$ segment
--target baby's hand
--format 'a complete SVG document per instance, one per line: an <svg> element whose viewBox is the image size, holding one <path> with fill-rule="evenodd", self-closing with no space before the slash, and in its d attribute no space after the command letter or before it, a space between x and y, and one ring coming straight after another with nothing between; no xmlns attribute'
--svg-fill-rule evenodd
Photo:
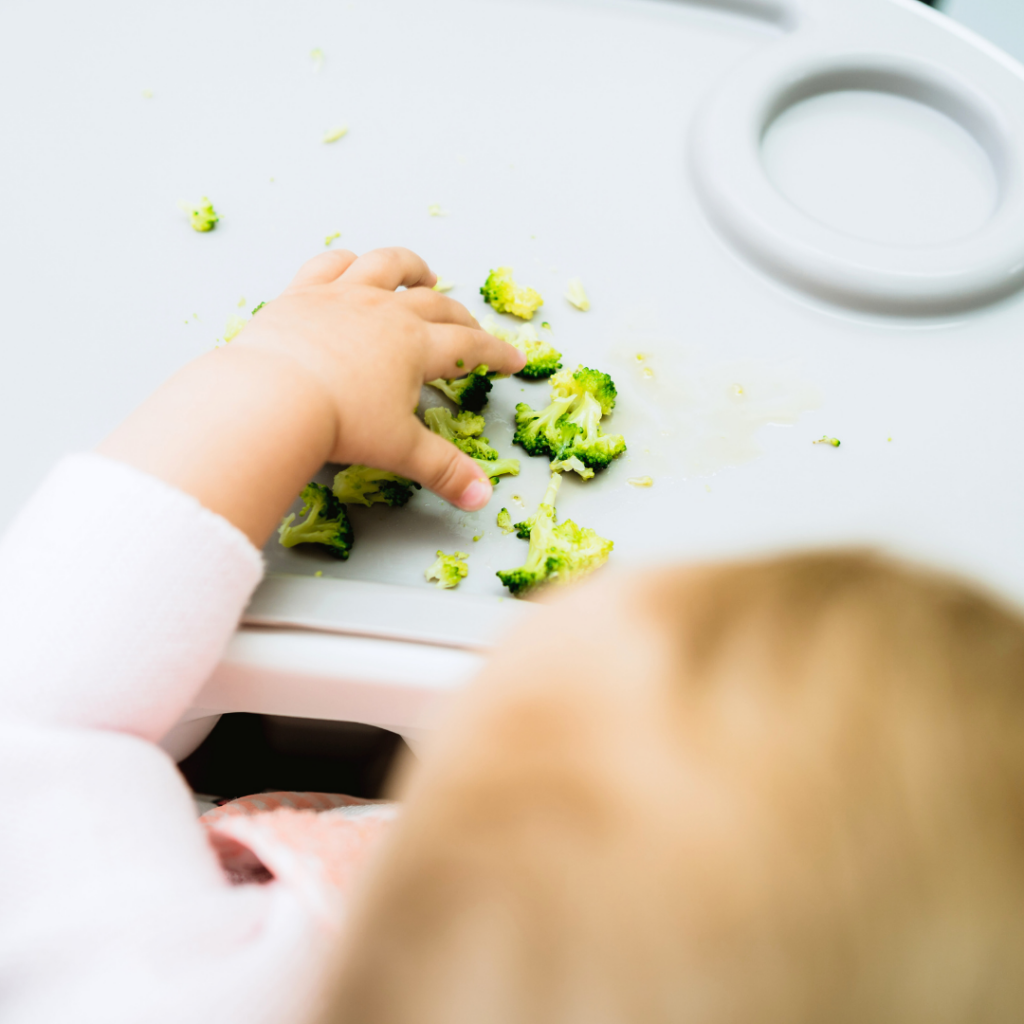
<svg viewBox="0 0 1024 1024"><path fill-rule="evenodd" d="M359 257L348 251L325 252L306 263L280 297L264 306L232 345L266 353L281 360L282 372L298 371L317 384L333 417L333 443L325 456L328 461L366 464L398 473L416 481L466 511L482 508L490 498L492 487L475 462L449 442L430 432L414 414L422 384L432 379L461 377L480 364L505 375L521 370L526 359L518 350L486 333L463 305L431 289L437 278L422 259L404 248L379 249Z"/></svg>

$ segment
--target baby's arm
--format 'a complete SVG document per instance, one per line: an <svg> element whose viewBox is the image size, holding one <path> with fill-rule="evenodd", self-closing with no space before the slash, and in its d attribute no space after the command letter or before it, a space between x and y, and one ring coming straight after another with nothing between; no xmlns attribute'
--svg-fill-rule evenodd
<svg viewBox="0 0 1024 1024"><path fill-rule="evenodd" d="M262 545L302 487L325 462L361 463L403 474L467 511L482 508L491 496L491 483L469 457L425 428L414 415L422 383L432 379L459 377L481 363L502 374L520 370L525 359L517 350L485 333L462 305L431 290L437 278L419 257L405 249L383 249L358 257L342 250L325 253L308 262L280 297L265 306L234 342L193 362L164 385L100 445L99 452L165 480L238 526L257 546Z"/></svg>

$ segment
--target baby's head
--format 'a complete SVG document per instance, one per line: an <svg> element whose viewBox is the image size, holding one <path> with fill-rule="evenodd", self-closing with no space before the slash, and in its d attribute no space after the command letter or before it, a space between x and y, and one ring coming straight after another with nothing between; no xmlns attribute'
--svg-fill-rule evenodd
<svg viewBox="0 0 1024 1024"><path fill-rule="evenodd" d="M811 555L756 563L606 578L548 606L499 652L412 779L405 816L352 923L330 1020L371 1024L586 1024L687 1022L691 1024L1016 1021L1024 1004L1024 621L959 583L856 555Z"/></svg>

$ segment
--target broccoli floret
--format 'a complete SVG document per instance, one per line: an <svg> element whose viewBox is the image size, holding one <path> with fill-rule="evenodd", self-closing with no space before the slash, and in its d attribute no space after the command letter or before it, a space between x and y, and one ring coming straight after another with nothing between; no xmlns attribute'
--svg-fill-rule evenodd
<svg viewBox="0 0 1024 1024"><path fill-rule="evenodd" d="M437 407L426 410L424 416L426 424L430 430L454 444L467 454L475 458L492 461L498 459L499 453L483 439L479 437L485 426L483 417L468 411L462 411L455 417L445 408Z"/></svg>
<svg viewBox="0 0 1024 1024"><path fill-rule="evenodd" d="M488 376L488 366L482 365L476 368L466 377L454 380L436 379L427 383L439 390L454 403L463 409L478 413L486 405L492 386L491 380Z"/></svg>
<svg viewBox="0 0 1024 1024"><path fill-rule="evenodd" d="M468 575L468 564L463 560L469 557L467 553L457 551L450 555L446 555L442 551L437 550L437 559L425 572L426 581L436 581L437 588L448 589L456 587L462 579Z"/></svg>
<svg viewBox="0 0 1024 1024"><path fill-rule="evenodd" d="M540 338L535 328L528 324L523 325L518 330L507 328L493 317L487 317L482 324L483 329L516 348L527 356L527 364L515 376L532 381L549 377L562 367L562 354L548 342Z"/></svg>
<svg viewBox="0 0 1024 1024"><path fill-rule="evenodd" d="M497 526L501 529L503 533L507 534L515 532L515 528L511 520L511 516L507 508L503 507L499 512L496 520Z"/></svg>
<svg viewBox="0 0 1024 1024"><path fill-rule="evenodd" d="M617 395L617 390L611 378L608 374L581 365L574 371L562 370L551 379L552 393L555 396L581 395L585 393L591 394L600 405L602 415L609 415L614 408Z"/></svg>
<svg viewBox="0 0 1024 1024"><path fill-rule="evenodd" d="M485 459L474 457L474 461L489 478L492 484L496 484L501 475L518 475L520 471L520 461L516 459Z"/></svg>
<svg viewBox="0 0 1024 1024"><path fill-rule="evenodd" d="M592 529L582 528L570 520L556 526L555 501L561 478L558 474L553 474L548 490L536 513L525 522L515 525L520 537L528 537L530 546L526 562L521 568L497 572L498 577L514 596L522 594L545 582L567 583L586 575L605 563L613 547L613 542L600 537Z"/></svg>
<svg viewBox="0 0 1024 1024"><path fill-rule="evenodd" d="M555 398L548 407L538 412L525 403L517 404L515 410L516 430L512 442L518 444L532 456L546 455L555 456L570 438L572 432L565 429L562 418L571 408L576 400L574 396Z"/></svg>
<svg viewBox="0 0 1024 1024"><path fill-rule="evenodd" d="M596 474L594 470L586 465L576 456L572 455L565 459L562 459L552 462L550 467L553 472L577 472L584 481L591 478Z"/></svg>
<svg viewBox="0 0 1024 1024"><path fill-rule="evenodd" d="M338 501L345 503L356 503L368 506L377 503L382 503L392 507L402 507L411 499L413 488L420 489L420 485L414 482L390 472L361 465L352 465L339 472L334 479L332 490Z"/></svg>
<svg viewBox="0 0 1024 1024"><path fill-rule="evenodd" d="M208 197L203 197L198 204L192 204L183 201L179 203L179 207L188 214L191 226L195 231L203 233L211 231L220 219L216 213Z"/></svg>
<svg viewBox="0 0 1024 1024"><path fill-rule="evenodd" d="M562 418L563 428L567 428L568 440L556 453L557 461L579 460L586 468L597 471L606 468L612 460L627 449L622 435L607 435L600 432L601 406L591 393L585 391L576 401L572 410Z"/></svg>
<svg viewBox="0 0 1024 1024"><path fill-rule="evenodd" d="M512 267L500 267L491 271L480 291L485 301L498 312L507 312L526 320L531 320L535 312L544 303L541 295L533 289L520 287L514 282Z"/></svg>
<svg viewBox="0 0 1024 1024"><path fill-rule="evenodd" d="M336 558L344 560L349 557L354 538L345 507L326 486L312 482L301 492L303 505L298 515L308 516L303 522L293 525L297 515L291 512L279 526L279 540L282 545L289 548L301 544L317 544L323 546Z"/></svg>

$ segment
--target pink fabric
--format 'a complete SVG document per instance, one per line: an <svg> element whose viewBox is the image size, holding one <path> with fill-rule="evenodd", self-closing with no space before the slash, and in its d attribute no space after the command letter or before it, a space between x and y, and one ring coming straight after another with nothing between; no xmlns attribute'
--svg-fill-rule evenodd
<svg viewBox="0 0 1024 1024"><path fill-rule="evenodd" d="M201 825L195 818L191 796L175 766L155 744L177 721L216 665L262 572L261 556L233 526L159 480L95 454L67 458L55 469L0 542L0 772L5 794L0 850L0 1019L6 1024L181 1024L296 1024L314 1013L318 981L341 922L337 913L363 860L385 828L387 814L376 808L364 822L333 824L329 816L369 811L349 806L317 815L293 809ZM273 875L265 884L231 885L208 838L211 832L252 851ZM317 868L322 856L340 857L338 868Z"/></svg>

